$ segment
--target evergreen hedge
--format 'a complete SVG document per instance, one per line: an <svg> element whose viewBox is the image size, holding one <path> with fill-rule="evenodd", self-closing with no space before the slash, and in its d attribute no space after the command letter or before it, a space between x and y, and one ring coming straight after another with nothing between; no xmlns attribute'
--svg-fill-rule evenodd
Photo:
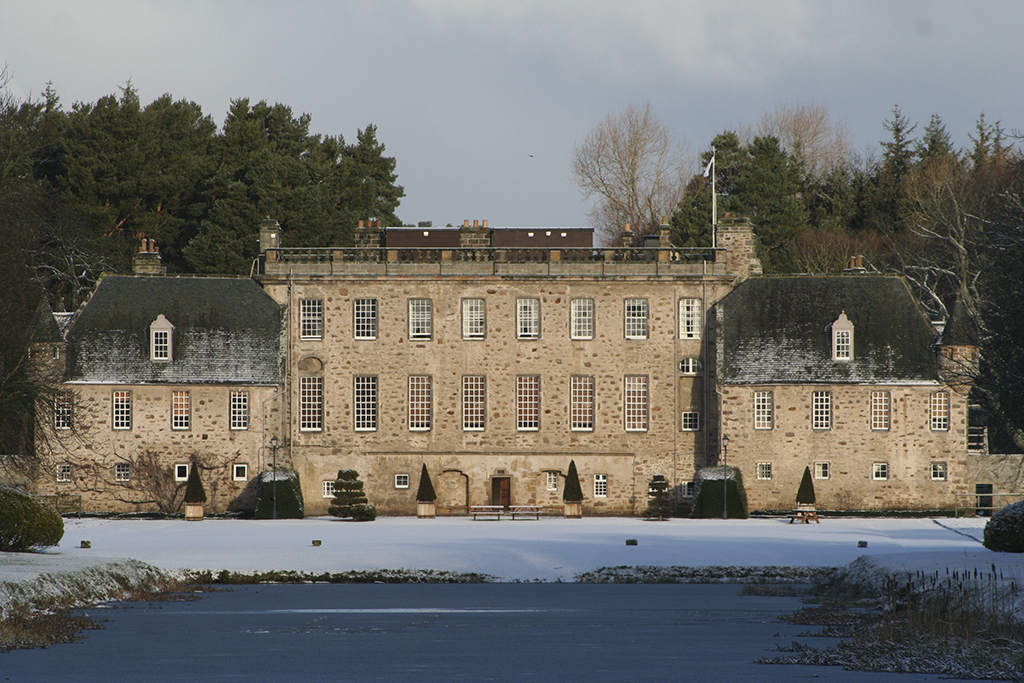
<svg viewBox="0 0 1024 683"><path fill-rule="evenodd" d="M713 467L699 470L694 480L696 489L691 518L722 518L724 488L727 488L728 504L727 514L729 519L746 519L748 515L747 498L739 469L734 467ZM728 477L724 486L723 477Z"/></svg>
<svg viewBox="0 0 1024 683"><path fill-rule="evenodd" d="M1006 506L995 512L984 528L983 545L990 550L1001 552L1024 553L1024 500Z"/></svg>
<svg viewBox="0 0 1024 683"><path fill-rule="evenodd" d="M63 520L55 508L39 497L17 488L0 484L0 551L27 551L32 549L58 545L64 534Z"/></svg>
<svg viewBox="0 0 1024 683"><path fill-rule="evenodd" d="M563 501L568 502L583 502L583 495L577 469L574 460L571 459L566 479L563 495Z"/></svg>
<svg viewBox="0 0 1024 683"><path fill-rule="evenodd" d="M298 473L291 470L277 470L277 519L302 519L304 515L304 503ZM266 471L259 474L258 481L257 502L254 517L258 519L273 519L274 471Z"/></svg>

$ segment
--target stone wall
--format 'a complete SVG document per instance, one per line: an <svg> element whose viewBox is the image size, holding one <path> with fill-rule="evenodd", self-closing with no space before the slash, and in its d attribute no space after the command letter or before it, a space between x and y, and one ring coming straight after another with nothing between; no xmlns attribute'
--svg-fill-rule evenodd
<svg viewBox="0 0 1024 683"><path fill-rule="evenodd" d="M750 509L791 510L805 466L815 472L815 462L829 462L830 477L814 480L818 508L833 510L885 510L952 509L955 494L967 491L969 479L966 448L967 404L965 397L937 384L920 386L875 386L853 385L811 386L727 386L722 389L722 431L729 436L728 463L741 469L746 487ZM832 429L812 430L811 415L812 392L820 389L832 393ZM948 431L930 430L929 400L935 391L950 392L950 423ZM774 405L774 422L772 430L754 430L754 391L772 390ZM870 399L872 391L890 391L890 428L886 431L871 430ZM944 462L947 466L947 480L932 481L931 463ZM873 480L873 463L888 463L888 479ZM758 480L758 463L772 463L771 480Z"/></svg>

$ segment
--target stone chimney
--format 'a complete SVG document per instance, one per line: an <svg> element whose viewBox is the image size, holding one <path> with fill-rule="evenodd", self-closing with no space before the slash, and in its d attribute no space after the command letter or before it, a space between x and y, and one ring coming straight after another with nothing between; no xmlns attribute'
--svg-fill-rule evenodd
<svg viewBox="0 0 1024 683"><path fill-rule="evenodd" d="M159 253L159 249L156 244L155 240L141 238L141 244L139 249L133 260L133 274L143 276L156 276L165 275L167 271L167 267L162 265L162 259Z"/></svg>
<svg viewBox="0 0 1024 683"><path fill-rule="evenodd" d="M756 241L750 219L745 216L732 216L727 213L719 221L716 231L716 246L721 250L725 250L724 258L727 274L734 275L741 281L753 276L762 275L762 265L756 253ZM717 258L723 258L720 251Z"/></svg>
<svg viewBox="0 0 1024 683"><path fill-rule="evenodd" d="M670 226L667 217L663 217L659 229L659 244L660 248L665 249L672 247L670 240Z"/></svg>
<svg viewBox="0 0 1024 683"><path fill-rule="evenodd" d="M469 220L465 220L463 225L459 230L459 244L460 248L490 248L492 245L492 232L488 227L488 221L483 219L482 226L478 220L473 221L472 227L469 226Z"/></svg>
<svg viewBox="0 0 1024 683"><path fill-rule="evenodd" d="M264 253L269 249L275 249L280 247L280 226L278 222L268 217L261 221L259 242L260 246L260 254Z"/></svg>
<svg viewBox="0 0 1024 683"><path fill-rule="evenodd" d="M634 234L630 223L626 223L621 238L621 246L624 248L629 248L633 247L634 239Z"/></svg>
<svg viewBox="0 0 1024 683"><path fill-rule="evenodd" d="M379 220L370 219L364 223L361 219L354 233L354 246L358 248L380 248L386 245L386 236L384 228L381 227Z"/></svg>

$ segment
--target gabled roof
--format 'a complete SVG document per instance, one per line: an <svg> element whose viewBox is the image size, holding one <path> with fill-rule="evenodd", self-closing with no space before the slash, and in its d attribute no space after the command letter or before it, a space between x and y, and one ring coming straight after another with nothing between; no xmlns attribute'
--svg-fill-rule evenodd
<svg viewBox="0 0 1024 683"><path fill-rule="evenodd" d="M744 281L718 303L718 344L720 381L730 384L873 383L930 383L938 380L935 350L936 332L901 277L862 275L840 276L759 277ZM854 326L852 361L832 361L831 326L844 311Z"/></svg>
<svg viewBox="0 0 1024 683"><path fill-rule="evenodd" d="M67 334L68 346L66 381L77 383L143 384L148 383L185 384L244 384L271 385L279 382L282 314L280 306L253 281L248 279L106 276L98 284L91 298L75 319ZM149 336L150 326L161 313L174 325L171 362L154 362L150 360Z"/></svg>

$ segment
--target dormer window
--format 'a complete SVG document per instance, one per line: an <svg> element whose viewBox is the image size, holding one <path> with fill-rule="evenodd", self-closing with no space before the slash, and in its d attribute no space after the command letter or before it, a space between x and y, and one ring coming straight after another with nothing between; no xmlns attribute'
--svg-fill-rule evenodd
<svg viewBox="0 0 1024 683"><path fill-rule="evenodd" d="M156 362L169 362L172 360L173 342L173 334L174 326L167 320L163 314L160 314L150 326L150 353L151 361Z"/></svg>
<svg viewBox="0 0 1024 683"><path fill-rule="evenodd" d="M832 360L839 362L847 362L852 360L853 356L853 325L847 317L844 311L832 325Z"/></svg>

